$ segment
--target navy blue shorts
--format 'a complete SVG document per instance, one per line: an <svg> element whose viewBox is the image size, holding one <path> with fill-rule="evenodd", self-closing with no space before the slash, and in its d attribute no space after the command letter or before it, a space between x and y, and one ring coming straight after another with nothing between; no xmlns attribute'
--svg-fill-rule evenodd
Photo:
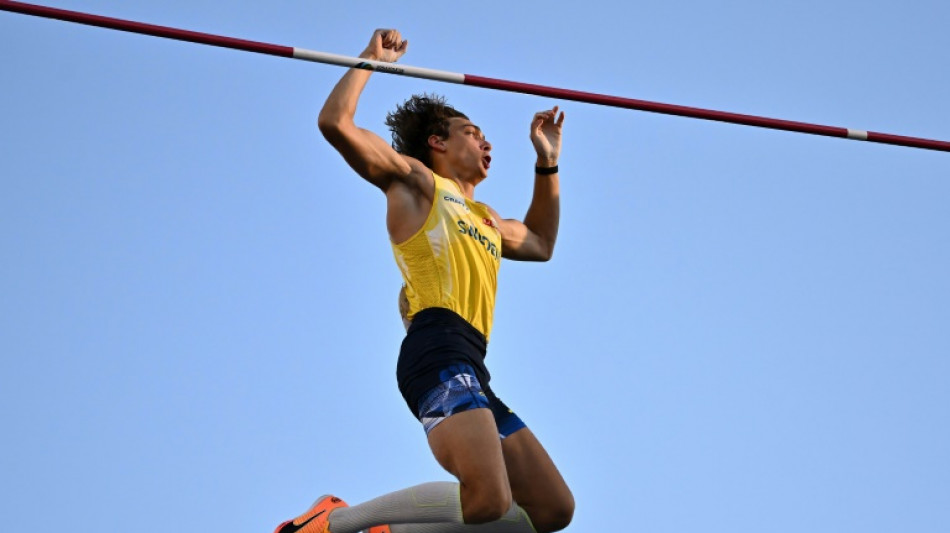
<svg viewBox="0 0 950 533"><path fill-rule="evenodd" d="M401 394L412 412L422 423L427 434L442 421L453 414L476 408L487 408L492 411L500 437L505 438L525 426L522 420L497 397L489 386L490 376L484 362L487 345L483 335L460 316L448 309L430 308L416 314L403 341L397 366L397 377Z"/></svg>

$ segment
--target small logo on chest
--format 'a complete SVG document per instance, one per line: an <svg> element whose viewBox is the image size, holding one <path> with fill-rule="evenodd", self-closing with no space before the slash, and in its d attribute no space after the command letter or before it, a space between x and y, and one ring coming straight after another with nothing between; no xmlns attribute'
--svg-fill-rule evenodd
<svg viewBox="0 0 950 533"><path fill-rule="evenodd" d="M464 201L449 195L444 195L443 198L445 201L456 204L464 208L466 212L470 211L469 207Z"/></svg>

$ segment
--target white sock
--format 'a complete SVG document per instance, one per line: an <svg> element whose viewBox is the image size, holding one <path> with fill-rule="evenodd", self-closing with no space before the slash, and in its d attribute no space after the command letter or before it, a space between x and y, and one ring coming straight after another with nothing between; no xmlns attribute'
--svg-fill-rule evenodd
<svg viewBox="0 0 950 533"><path fill-rule="evenodd" d="M352 507L335 508L330 517L330 532L335 533L356 533L374 525L389 524L463 523L460 499L459 484L451 482L430 482L391 493Z"/></svg>
<svg viewBox="0 0 950 533"><path fill-rule="evenodd" d="M513 502L508 512L499 520L487 524L468 525L463 522L459 484L451 482L430 482L387 494L355 506L338 508L333 511L329 520L330 533L356 533L377 525L389 524L393 533L536 533L525 511Z"/></svg>
<svg viewBox="0 0 950 533"><path fill-rule="evenodd" d="M513 502L512 506L506 514L499 520L485 524L471 525L452 523L404 524L392 524L390 528L392 533L537 533L525 511Z"/></svg>

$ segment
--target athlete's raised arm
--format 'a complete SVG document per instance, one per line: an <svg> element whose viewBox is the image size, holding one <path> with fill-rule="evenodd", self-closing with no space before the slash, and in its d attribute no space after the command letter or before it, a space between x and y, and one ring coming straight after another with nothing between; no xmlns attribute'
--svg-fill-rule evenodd
<svg viewBox="0 0 950 533"><path fill-rule="evenodd" d="M392 181L408 177L417 163L399 154L383 139L371 131L358 127L354 121L358 100L373 71L353 68L348 70L329 95L319 115L318 126L327 140L359 175L386 192ZM408 45L397 30L375 30L368 46L358 57L379 61L395 62L406 52Z"/></svg>
<svg viewBox="0 0 950 533"><path fill-rule="evenodd" d="M523 221L512 219L501 219L496 213L503 242L502 250L504 258L526 261L547 261L552 257L559 227L559 185L558 162L561 146L561 133L563 125L564 113L558 114L558 106L535 114L531 124L530 138L537 154L534 190L531 203Z"/></svg>

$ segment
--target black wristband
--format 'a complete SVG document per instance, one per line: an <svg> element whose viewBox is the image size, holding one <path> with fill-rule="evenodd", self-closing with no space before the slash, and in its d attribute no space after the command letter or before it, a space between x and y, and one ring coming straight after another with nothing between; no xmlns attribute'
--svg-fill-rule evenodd
<svg viewBox="0 0 950 533"><path fill-rule="evenodd" d="M540 167L536 166L535 171L537 175L549 175L553 174L558 173L558 165L555 165L551 167Z"/></svg>

